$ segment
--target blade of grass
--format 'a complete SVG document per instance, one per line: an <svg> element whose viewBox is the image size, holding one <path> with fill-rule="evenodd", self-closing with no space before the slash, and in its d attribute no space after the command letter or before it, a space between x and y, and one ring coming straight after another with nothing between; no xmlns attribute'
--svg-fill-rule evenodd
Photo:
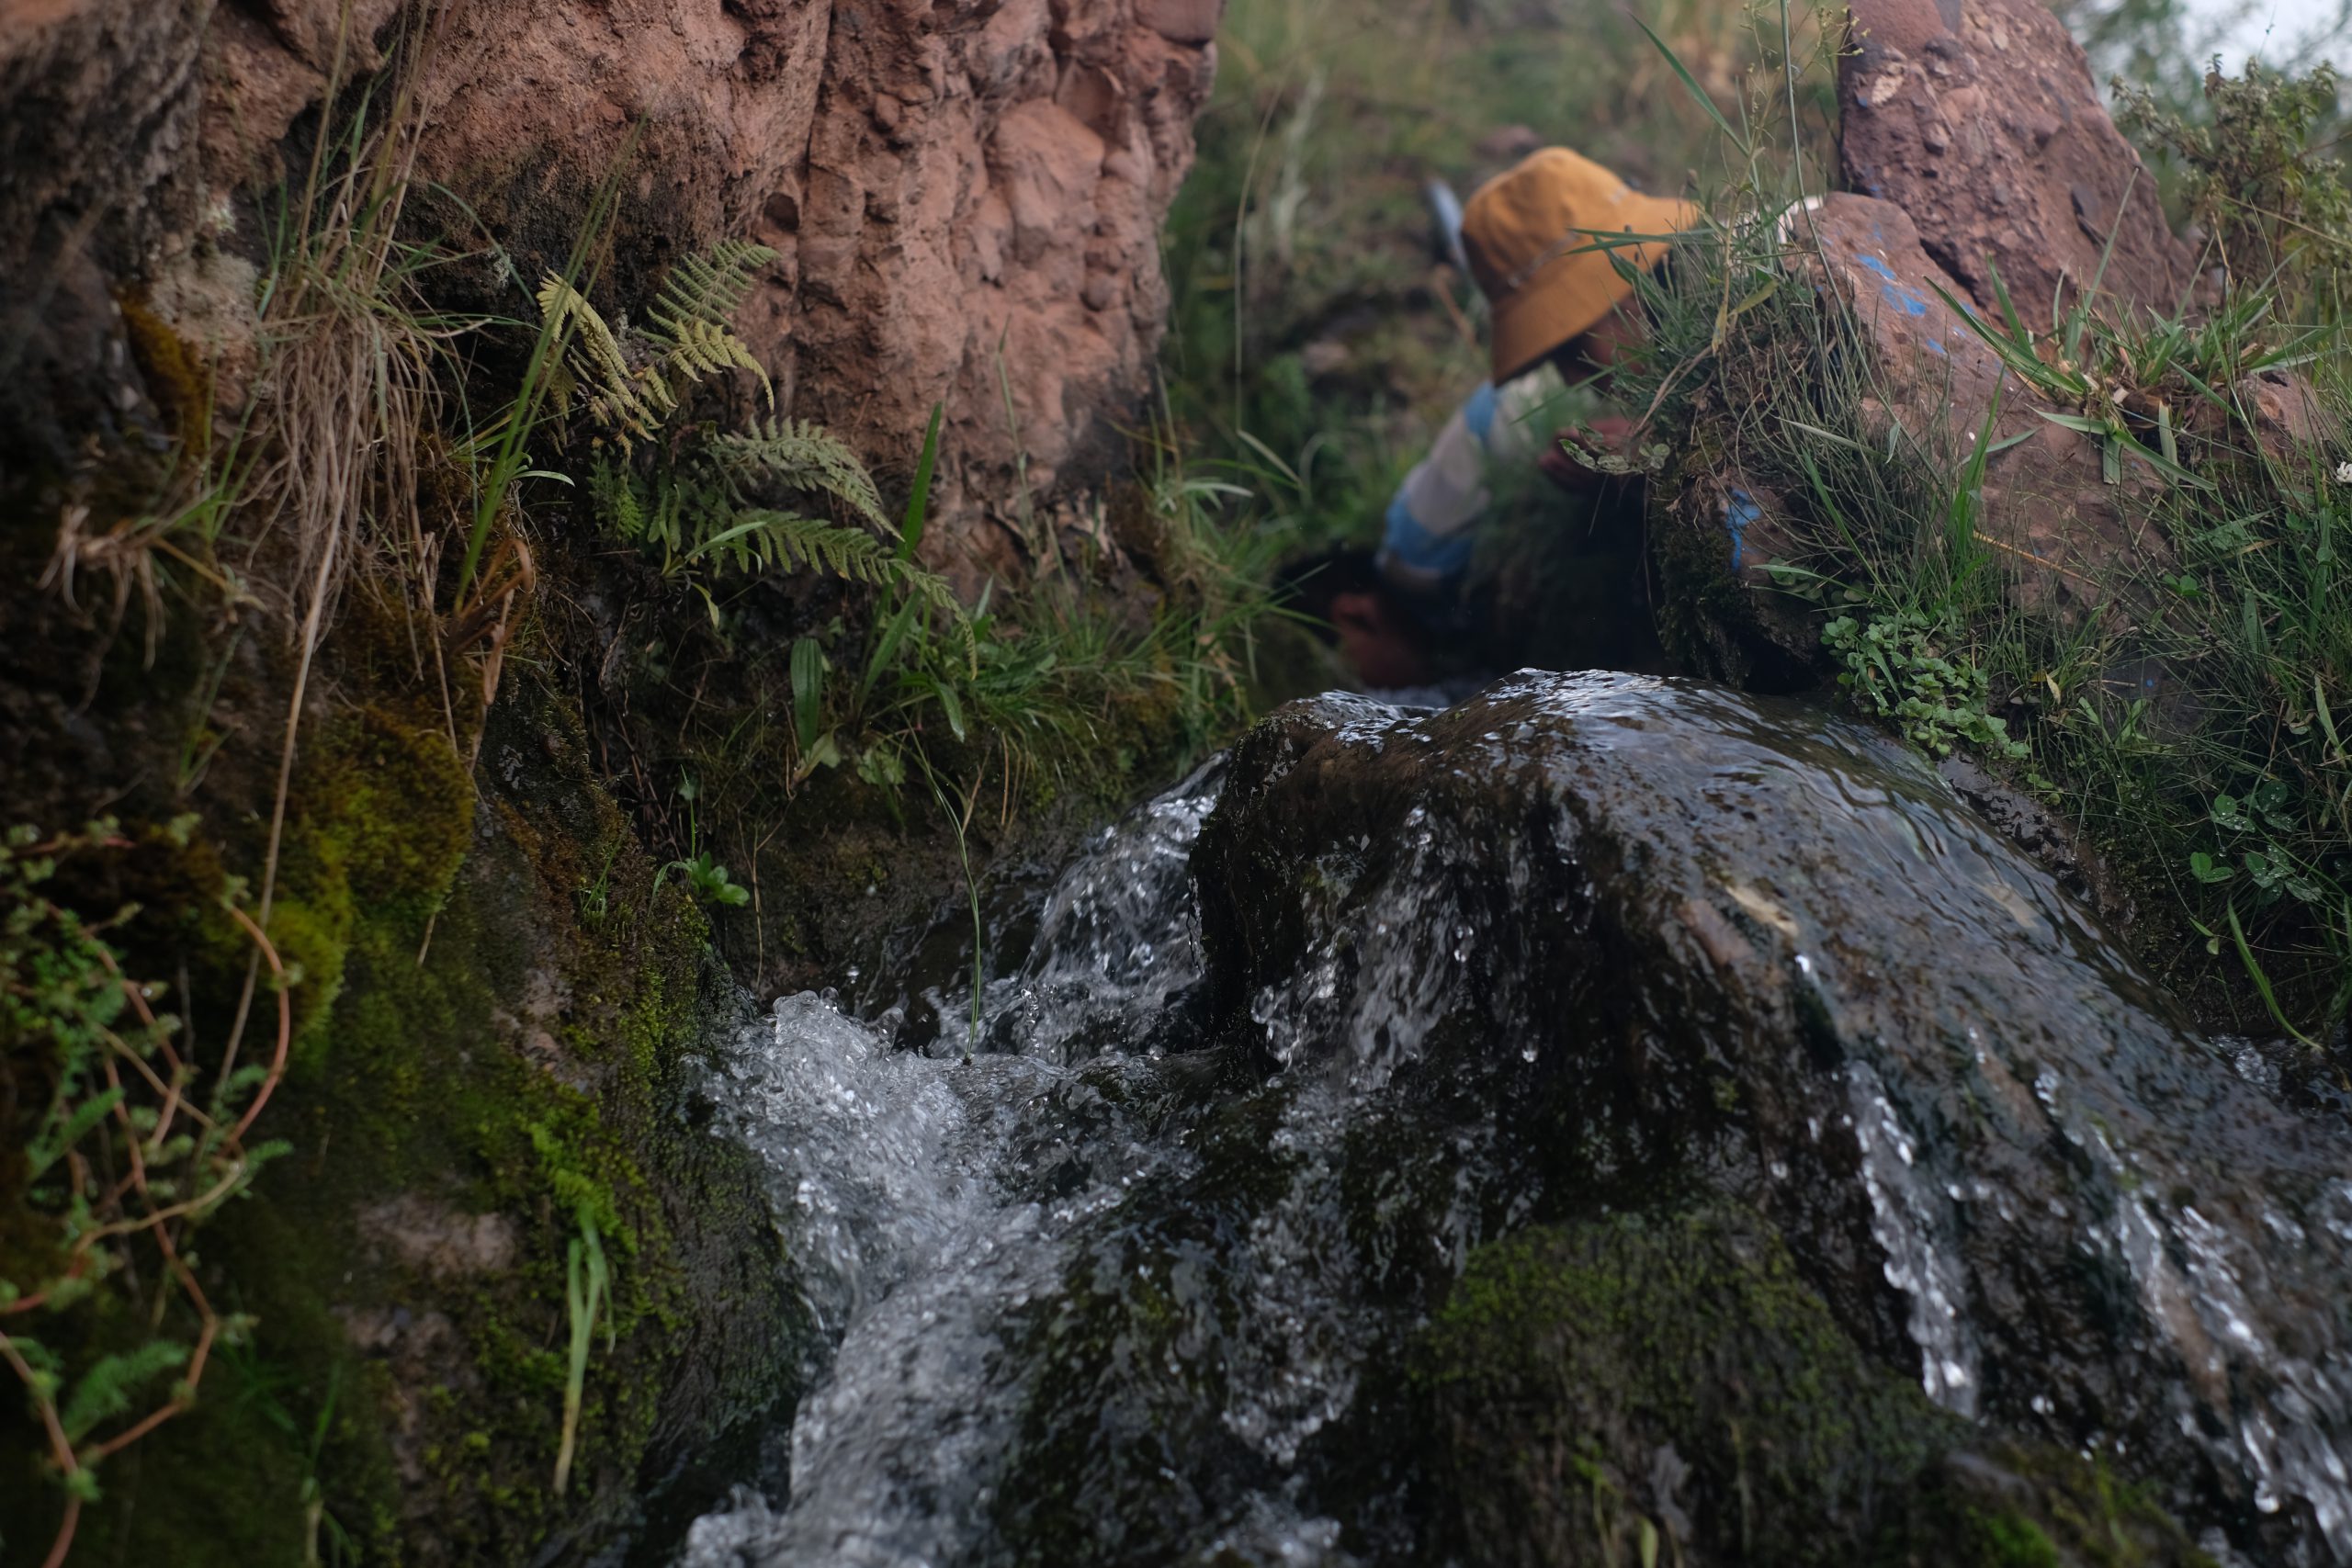
<svg viewBox="0 0 2352 1568"><path fill-rule="evenodd" d="M902 563L913 560L923 534L944 413L944 400L933 404L902 522L898 558Z"/></svg>
<svg viewBox="0 0 2352 1568"><path fill-rule="evenodd" d="M1754 152L1747 140L1736 131L1675 51L1647 23L1637 17L1632 19L1661 54L1692 97L1725 138L1747 158L1753 160Z"/></svg>

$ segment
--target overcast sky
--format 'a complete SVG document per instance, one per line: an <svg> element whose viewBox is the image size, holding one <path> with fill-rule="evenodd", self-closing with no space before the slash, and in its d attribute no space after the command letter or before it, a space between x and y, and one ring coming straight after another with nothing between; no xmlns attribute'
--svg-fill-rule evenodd
<svg viewBox="0 0 2352 1568"><path fill-rule="evenodd" d="M2285 66L2331 59L2340 67L2352 69L2352 39L2346 37L2346 7L2343 0L2183 0L2188 19L2188 43L2200 53L2218 50L2227 69L2235 74L2251 52L2266 63Z"/></svg>

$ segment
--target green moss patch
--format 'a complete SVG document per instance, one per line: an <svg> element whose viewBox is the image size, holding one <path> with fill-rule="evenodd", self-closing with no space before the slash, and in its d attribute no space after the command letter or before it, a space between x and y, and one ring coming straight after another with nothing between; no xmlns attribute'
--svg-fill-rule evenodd
<svg viewBox="0 0 2352 1568"><path fill-rule="evenodd" d="M1470 1560L1504 1565L1648 1562L1669 1537L1687 1561L1792 1564L2186 1563L2201 1561L2161 1512L2097 1466L2071 1456L2003 1443L1972 1453L1973 1427L1930 1404L1916 1384L1869 1359L1838 1325L1771 1233L1752 1214L1726 1210L1657 1218L1625 1216L1530 1232L1481 1249L1424 1334L1413 1364L1456 1543Z"/></svg>

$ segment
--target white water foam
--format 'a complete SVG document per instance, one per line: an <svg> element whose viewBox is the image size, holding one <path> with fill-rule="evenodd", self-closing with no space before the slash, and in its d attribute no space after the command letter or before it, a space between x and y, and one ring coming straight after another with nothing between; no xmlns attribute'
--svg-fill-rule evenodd
<svg viewBox="0 0 2352 1568"><path fill-rule="evenodd" d="M989 1039L1015 1043L1013 1053L934 1057L894 1049L883 1032L809 993L782 998L766 1023L746 1031L713 1092L724 1108L719 1133L741 1139L765 1160L785 1245L822 1331L837 1346L792 1424L788 1498L743 1486L691 1527L677 1568L765 1568L820 1563L862 1568L915 1568L968 1558L986 1536L999 1468L1013 1448L1023 1395L1002 1337L1012 1316L1063 1290L1076 1233L1145 1177L1181 1175L1193 1156L1099 1112L1135 1064L1112 1047L1092 1062L1068 1064L1072 1041L1102 1038L1104 1022L1159 1010L1201 973L1187 873L1191 845L1215 799L1218 773L1207 769L1100 838L1049 895L1030 964L984 994ZM1253 1325L1289 1345L1296 1379L1237 1401L1229 1421L1260 1450L1286 1463L1302 1439L1345 1404L1352 1383L1325 1374L1336 1348L1305 1313L1252 1312ZM1221 1537L1238 1562L1339 1565L1338 1527L1268 1495L1250 1499ZM1044 1150L1072 1154L1087 1177L1076 1191L1046 1202L1023 1194ZM1305 1239L1267 1235L1261 1256L1283 1258L1306 1250ZM1286 1282L1269 1270L1254 1305L1276 1306Z"/></svg>
<svg viewBox="0 0 2352 1568"><path fill-rule="evenodd" d="M1948 1202L1925 1181L1915 1165L1916 1144L1871 1066L1856 1060L1848 1068L1854 1131L1861 1152L1861 1173L1871 1207L1873 1235L1884 1255L1883 1276L1911 1301L1907 1328L1921 1355L1920 1382L1930 1399L1959 1415L1973 1416L1978 1398L1977 1349L1962 1311L1967 1297L1962 1264L1946 1242L1954 1227Z"/></svg>

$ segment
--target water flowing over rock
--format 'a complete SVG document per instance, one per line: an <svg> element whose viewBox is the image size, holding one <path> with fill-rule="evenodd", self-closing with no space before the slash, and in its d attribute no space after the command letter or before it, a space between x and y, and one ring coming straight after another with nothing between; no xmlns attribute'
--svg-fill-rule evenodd
<svg viewBox="0 0 2352 1568"><path fill-rule="evenodd" d="M1025 966L988 987L979 1036L953 1026L924 1053L805 997L745 1042L718 1098L770 1161L786 1243L842 1338L793 1431L791 1474L697 1524L684 1562L1620 1562L1669 1537L1683 1562L1977 1562L2001 1540L2041 1541L2056 1562L2193 1562L2204 1549L2273 1562L2327 1562L2349 1546L2351 1150L2339 1125L2298 1118L2179 1025L2100 931L1913 757L1815 711L1648 678L1528 674L1440 715L1334 696L1283 709L1213 773L1134 818L1067 872ZM1176 851L1197 825L1195 914Z"/></svg>
<svg viewBox="0 0 2352 1568"><path fill-rule="evenodd" d="M1350 704L1291 709L1253 734L1203 847L1204 929L1225 1009L1259 1019L1258 1050L1317 1075L1489 1074L1510 1103L1538 1103L1560 1193L1605 1185L1633 1205L1687 1182L1756 1204L1844 1325L1949 1409L2066 1446L2107 1447L2176 1485L2184 1509L2352 1548L2343 1449L2352 1435L2352 1373L2342 1285L2352 1258L2352 1192L2342 1136L2282 1110L2184 1030L2089 919L1951 797L1922 762L1859 728L1663 682L1524 675L1442 716L1386 719Z"/></svg>

